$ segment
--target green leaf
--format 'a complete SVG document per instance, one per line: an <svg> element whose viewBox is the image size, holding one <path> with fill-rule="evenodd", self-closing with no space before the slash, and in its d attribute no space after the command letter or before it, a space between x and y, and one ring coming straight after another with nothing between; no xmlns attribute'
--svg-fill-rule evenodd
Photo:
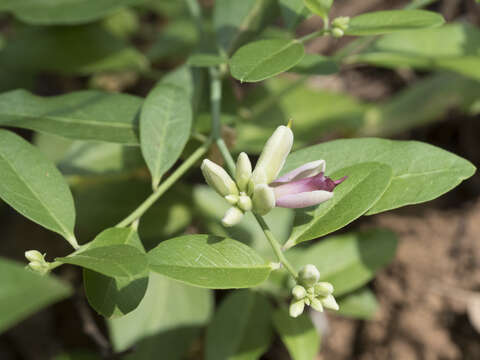
<svg viewBox="0 0 480 360"><path fill-rule="evenodd" d="M147 258L139 249L131 245L111 245L95 247L88 244L71 255L64 257L56 258L56 260L61 262L79 266L86 268L110 277L121 277L133 281L139 275L144 273L147 268ZM105 237L100 240L108 242L109 238Z"/></svg>
<svg viewBox="0 0 480 360"><path fill-rule="evenodd" d="M139 97L123 94L112 94L95 91L83 91L52 97L40 97L23 90L14 90L0 95L0 125L18 127L49 133L73 139L103 141L127 144L138 144L137 131L137 117L142 101Z"/></svg>
<svg viewBox="0 0 480 360"><path fill-rule="evenodd" d="M380 229L374 229L361 232L328 237L324 240L306 248L295 248L286 253L289 258L298 268L309 263L315 265L320 272L321 280L333 283L335 290L333 294L337 297L359 288L372 279L377 271L389 263L395 255L397 239L393 232Z"/></svg>
<svg viewBox="0 0 480 360"><path fill-rule="evenodd" d="M303 0L279 0L279 4L282 16L285 22L288 29L294 29L300 22L306 18L309 13L307 8L305 6Z"/></svg>
<svg viewBox="0 0 480 360"><path fill-rule="evenodd" d="M389 166L378 163L370 162L372 163L362 163L355 165L336 171L332 174L332 179L338 179L344 176L349 176L342 184L335 188L333 198L321 204L317 207L313 209L299 209L296 214L293 230L291 235L285 246L289 248L301 242L313 239L318 238L341 228L359 217L366 212L378 201L390 184L392 177L392 170Z"/></svg>
<svg viewBox="0 0 480 360"><path fill-rule="evenodd" d="M84 269L84 285L87 298L90 304L97 312L106 317L116 317L124 315L132 311L138 306L144 295L147 289L148 281L148 269L146 269L132 278L124 277L109 277L88 269ZM136 231L131 228L111 228L105 230L100 234L91 242L84 246L84 249L88 249L99 248L104 246L119 245L124 244L133 246L142 252L144 252L143 246Z"/></svg>
<svg viewBox="0 0 480 360"><path fill-rule="evenodd" d="M188 58L187 63L189 65L195 67L207 67L220 65L226 63L227 61L228 60L223 57L215 54L203 53L196 53L198 54L194 54Z"/></svg>
<svg viewBox="0 0 480 360"><path fill-rule="evenodd" d="M140 142L143 155L152 175L152 182L155 189L157 187L163 174L175 163L181 154L190 136L192 121L192 114L191 103L187 93L182 89L173 85L167 84L160 82L148 95L142 107L140 119Z"/></svg>
<svg viewBox="0 0 480 360"><path fill-rule="evenodd" d="M213 23L216 34L217 42L224 52L228 54L234 50L247 38L258 31L262 24L262 14L272 1L268 0L222 0L215 3L213 15Z"/></svg>
<svg viewBox="0 0 480 360"><path fill-rule="evenodd" d="M78 74L85 75L103 71L116 71L125 70L138 71L147 69L149 65L145 56L123 40L114 36L101 26L96 24L92 25L69 27L26 27L15 34L0 54L0 64L2 68L17 72L58 72L62 74Z"/></svg>
<svg viewBox="0 0 480 360"><path fill-rule="evenodd" d="M333 0L304 0L304 3L311 12L323 18L327 17L333 2Z"/></svg>
<svg viewBox="0 0 480 360"><path fill-rule="evenodd" d="M232 288L243 288L256 286L267 279L271 270L270 266L252 249L236 240L206 235L187 235L165 241L149 252L148 256L151 270L180 281L196 286L221 289Z"/></svg>
<svg viewBox="0 0 480 360"><path fill-rule="evenodd" d="M288 158L282 173L285 173L307 162L325 158L327 165L327 175L347 166L367 161L379 162L390 166L393 170L393 176L390 186L380 199L370 210L367 214L373 214L411 204L419 203L431 200L445 193L455 187L464 180L472 176L476 169L470 162L449 152L428 144L414 141L396 141L372 138L364 138L360 139L349 139L333 141L309 147L292 153Z"/></svg>
<svg viewBox="0 0 480 360"><path fill-rule="evenodd" d="M0 10L6 11L10 11L21 20L27 23L34 24L48 25L59 24L75 24L89 22L99 19L107 15L124 6L131 5L143 2L145 0L107 0L101 1L79 0L57 0L53 2L30 0L24 0L20 1L14 0L4 0L0 6Z"/></svg>
<svg viewBox="0 0 480 360"><path fill-rule="evenodd" d="M135 345L135 350L124 358L128 360L150 360L159 356L169 360L180 360L187 351L194 339L198 336L202 326L209 320L213 307L213 297L211 291L206 289L191 287L151 272L147 291L139 306L134 311L123 317L108 321L111 341L115 350L121 352Z"/></svg>
<svg viewBox="0 0 480 360"><path fill-rule="evenodd" d="M320 336L317 332L308 314L304 313L296 318L290 317L288 310L282 307L276 310L273 315L273 324L280 337L288 350L292 360L311 360L315 358L319 351L320 345Z"/></svg>
<svg viewBox="0 0 480 360"><path fill-rule="evenodd" d="M0 173L2 177L0 184L0 198L2 199L20 213L31 220L61 235L75 247L77 243L73 232L75 221L75 210L72 195L63 177L57 169L40 151L17 135L5 130L0 130Z"/></svg>
<svg viewBox="0 0 480 360"><path fill-rule="evenodd" d="M258 293L244 290L232 293L223 300L207 329L206 342L206 360L239 360L258 359L268 348L272 339L271 317L272 309L268 301Z"/></svg>
<svg viewBox="0 0 480 360"><path fill-rule="evenodd" d="M378 309L378 303L372 291L367 288L362 288L354 292L346 295L338 300L338 303L340 308L338 313L345 316L350 317L361 319L372 320L374 317Z"/></svg>
<svg viewBox="0 0 480 360"><path fill-rule="evenodd" d="M309 75L328 75L333 74L339 72L339 67L335 61L328 57L314 54L305 54L301 61L294 66L290 71L291 72Z"/></svg>
<svg viewBox="0 0 480 360"><path fill-rule="evenodd" d="M282 39L271 39L267 40L262 40L250 43L240 48L233 56L230 61L230 70L233 77L243 82L257 82L279 74L288 70L298 63L304 57L304 48L301 42L296 40Z"/></svg>
<svg viewBox="0 0 480 360"><path fill-rule="evenodd" d="M348 29L344 33L348 35L362 36L367 35L376 35L389 33L399 31L427 28L441 26L445 21L441 15L437 13L424 10L386 10L362 14L354 17L350 20Z"/></svg>
<svg viewBox="0 0 480 360"><path fill-rule="evenodd" d="M72 293L71 289L68 285L61 282L52 276L41 276L31 271L25 269L24 265L4 258L0 258L0 333L43 308L53 303L61 300L67 297Z"/></svg>

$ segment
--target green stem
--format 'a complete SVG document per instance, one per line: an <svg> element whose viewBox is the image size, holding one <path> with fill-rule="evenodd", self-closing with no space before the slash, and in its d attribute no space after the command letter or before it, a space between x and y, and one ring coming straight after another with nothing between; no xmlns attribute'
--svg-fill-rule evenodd
<svg viewBox="0 0 480 360"><path fill-rule="evenodd" d="M262 216L254 213L255 217L262 229L265 235L276 255L278 259L286 269L290 273L295 280L298 276L296 272L293 267L287 259L282 251L280 244L277 240Z"/></svg>
<svg viewBox="0 0 480 360"><path fill-rule="evenodd" d="M203 156L208 150L212 141L209 139L193 153L158 187L156 191L149 196L141 205L122 221L115 226L117 227L125 227L141 217L167 190Z"/></svg>
<svg viewBox="0 0 480 360"><path fill-rule="evenodd" d="M327 27L327 29L323 29L315 32L313 32L302 37L297 39L300 42L304 43L314 38L326 35L330 33L330 31Z"/></svg>

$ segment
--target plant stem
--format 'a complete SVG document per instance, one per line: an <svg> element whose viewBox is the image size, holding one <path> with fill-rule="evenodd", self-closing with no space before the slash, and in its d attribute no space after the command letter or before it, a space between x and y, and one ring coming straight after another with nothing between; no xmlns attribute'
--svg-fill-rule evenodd
<svg viewBox="0 0 480 360"><path fill-rule="evenodd" d="M155 192L150 195L141 205L122 221L115 226L117 227L125 227L141 217L175 182L208 151L212 140L209 139L185 160L164 182L162 182Z"/></svg>
<svg viewBox="0 0 480 360"><path fill-rule="evenodd" d="M220 72L217 67L210 67L209 71L210 73L210 97L211 105L212 127L211 135L213 140L218 147L221 154L225 161L231 175L234 175L236 166L228 148L221 136L221 122L220 118L221 114L221 104L222 86Z"/></svg>
<svg viewBox="0 0 480 360"><path fill-rule="evenodd" d="M265 221L262 216L254 213L255 217L262 229L265 235L276 255L278 259L286 269L290 273L295 280L298 276L292 265L290 263L286 258L283 252L279 243L270 229L268 225Z"/></svg>
<svg viewBox="0 0 480 360"><path fill-rule="evenodd" d="M297 39L300 42L305 43L305 42L317 37L319 37L330 33L330 31L328 28L313 32L302 37Z"/></svg>

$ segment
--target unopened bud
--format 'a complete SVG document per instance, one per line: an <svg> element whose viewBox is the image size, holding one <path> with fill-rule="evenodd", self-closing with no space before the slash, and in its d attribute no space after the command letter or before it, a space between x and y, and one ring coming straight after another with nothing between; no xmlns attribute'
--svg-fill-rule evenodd
<svg viewBox="0 0 480 360"><path fill-rule="evenodd" d="M319 280L320 276L320 274L318 270L315 265L310 264L306 264L300 271L298 276L299 278L299 282L303 285L307 287L311 287L315 285Z"/></svg>
<svg viewBox="0 0 480 360"><path fill-rule="evenodd" d="M222 224L227 227L230 227L235 225L239 223L241 220L243 216L243 212L239 209L236 207L232 207L230 208L229 208L225 214L225 215L222 220Z"/></svg>
<svg viewBox="0 0 480 360"><path fill-rule="evenodd" d="M311 302L310 306L317 311L322 312L323 312L323 308L322 303L318 298L313 298L311 301Z"/></svg>
<svg viewBox="0 0 480 360"><path fill-rule="evenodd" d="M296 285L292 290L292 294L295 299L298 300L305 298L305 297L307 294L307 292L304 287L300 285Z"/></svg>
<svg viewBox="0 0 480 360"><path fill-rule="evenodd" d="M245 195L241 195L239 198L238 203L238 207L245 212L251 211L252 209L252 201L249 196Z"/></svg>
<svg viewBox="0 0 480 360"><path fill-rule="evenodd" d="M333 28L331 31L332 36L336 38L340 38L344 36L344 31L342 29L338 28Z"/></svg>
<svg viewBox="0 0 480 360"><path fill-rule="evenodd" d="M339 307L333 295L330 294L321 300L322 303L324 307L333 310L339 310Z"/></svg>
<svg viewBox="0 0 480 360"><path fill-rule="evenodd" d="M201 166L201 169L207 183L222 196L224 197L228 195L238 195L238 189L235 183L224 169L220 166L207 159L204 159Z"/></svg>
<svg viewBox="0 0 480 360"><path fill-rule="evenodd" d="M314 285L314 292L315 296L319 296L324 297L330 295L334 290L333 285L327 282L319 282Z"/></svg>
<svg viewBox="0 0 480 360"><path fill-rule="evenodd" d="M333 28L338 28L344 31L348 30L350 19L349 17L338 17L333 20L331 25L332 25Z"/></svg>
<svg viewBox="0 0 480 360"><path fill-rule="evenodd" d="M30 262L34 262L36 261L42 263L46 260L44 260L44 255L42 255L39 251L35 250L28 250L30 251L26 251L25 254L26 259L30 261Z"/></svg>
<svg viewBox="0 0 480 360"><path fill-rule="evenodd" d="M268 213L272 209L275 207L275 194L273 189L267 185L263 184L255 186L254 194L252 199L253 203L253 211L260 215L264 215Z"/></svg>
<svg viewBox="0 0 480 360"><path fill-rule="evenodd" d="M226 196L225 197L225 198L229 204L234 205L236 205L239 199L240 198L236 195L228 195Z"/></svg>
<svg viewBox="0 0 480 360"><path fill-rule="evenodd" d="M305 304L304 300L302 299L303 300L298 300L294 301L290 304L289 311L290 316L294 318L295 318L302 314L304 310Z"/></svg>
<svg viewBox="0 0 480 360"><path fill-rule="evenodd" d="M246 153L243 152L239 154L237 161L236 166L235 178L240 191L246 191L247 189L248 183L252 175L252 166L248 156Z"/></svg>

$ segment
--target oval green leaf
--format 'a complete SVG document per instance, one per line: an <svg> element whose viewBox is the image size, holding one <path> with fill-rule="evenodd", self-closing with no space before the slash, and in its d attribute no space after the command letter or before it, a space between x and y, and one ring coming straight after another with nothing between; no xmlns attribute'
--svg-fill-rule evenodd
<svg viewBox="0 0 480 360"><path fill-rule="evenodd" d="M470 162L454 154L431 145L415 141L396 141L372 138L364 138L360 139L346 139L333 141L305 148L290 154L281 173L285 173L307 162L325 158L327 165L327 173L330 174L341 168L368 161L379 162L390 166L393 170L393 177L390 185L378 202L369 210L368 214L373 214L411 204L420 203L434 199L455 187L464 180L472 176L476 169Z"/></svg>
<svg viewBox="0 0 480 360"><path fill-rule="evenodd" d="M333 180L348 176L344 182L335 188L333 198L321 204L317 207L313 209L301 209L296 212L292 233L285 246L287 248L291 247L301 242L306 241L320 237L339 229L356 219L366 212L375 204L389 186L392 176L392 169L385 164L373 163L362 163L336 171L332 175Z"/></svg>
<svg viewBox="0 0 480 360"><path fill-rule="evenodd" d="M258 359L268 348L272 339L272 333L271 318L272 308L268 301L258 293L244 290L235 292L226 297L219 308L207 329L206 342L206 360L245 359Z"/></svg>
<svg viewBox="0 0 480 360"><path fill-rule="evenodd" d="M304 57L304 48L302 43L296 40L282 39L271 39L267 40L262 40L250 43L237 50L230 61L230 70L233 77L243 82L255 82L263 80L279 74L288 70L298 63Z"/></svg>
<svg viewBox="0 0 480 360"><path fill-rule="evenodd" d="M75 210L71 192L62 175L57 169L40 151L17 135L5 130L0 130L0 173L2 177L0 184L0 198L24 216L48 229L58 233L75 247L77 243L73 232L75 221Z"/></svg>
<svg viewBox="0 0 480 360"><path fill-rule="evenodd" d="M41 276L31 271L25 269L25 265L0 257L0 334L4 331L15 324L46 306L63 299L69 296L72 292L69 286L61 282L52 276Z"/></svg>
<svg viewBox="0 0 480 360"><path fill-rule="evenodd" d="M374 294L370 289L366 288L362 288L354 292L346 295L337 300L340 308L338 313L344 316L349 317L360 319L369 320L373 319L377 311L379 306Z"/></svg>
<svg viewBox="0 0 480 360"><path fill-rule="evenodd" d="M320 272L321 280L331 282L335 287L334 296L340 296L363 286L374 277L377 271L392 261L395 254L397 243L397 238L393 232L381 229L375 229L366 231L330 237L307 248L295 248L286 253L288 258L299 268L305 264L314 264Z"/></svg>
<svg viewBox="0 0 480 360"><path fill-rule="evenodd" d="M423 10L387 10L382 11L367 13L354 17L350 21L349 26L345 33L347 35L363 36L364 35L377 35L400 31L435 27L442 25L445 21L441 15L434 12Z"/></svg>
<svg viewBox="0 0 480 360"><path fill-rule="evenodd" d="M100 314L106 317L116 317L124 315L132 311L137 307L144 296L147 289L148 281L148 267L143 272L136 275L132 278L126 277L109 277L94 271L88 269L84 269L84 283L85 291L89 304ZM131 245L143 252L145 251L136 231L132 228L111 228L105 230L83 248L91 249L105 246L126 244Z"/></svg>
<svg viewBox="0 0 480 360"><path fill-rule="evenodd" d="M339 67L335 61L328 57L314 54L305 54L301 61L291 69L289 71L291 72L308 75L328 75L336 73L339 71Z"/></svg>
<svg viewBox="0 0 480 360"><path fill-rule="evenodd" d="M320 337L309 315L305 313L296 318L291 317L287 309L281 307L275 311L272 318L274 327L288 350L292 360L311 360L315 358L318 353L320 346Z"/></svg>
<svg viewBox="0 0 480 360"><path fill-rule="evenodd" d="M89 269L110 277L121 277L133 280L140 274L143 274L147 268L147 259L144 253L135 247L130 245L109 245L111 246L87 247L76 252L69 256L65 257L56 258L56 260L61 262L79 266Z"/></svg>
<svg viewBox="0 0 480 360"><path fill-rule="evenodd" d="M140 119L140 140L142 153L152 175L152 182L154 187L157 187L163 174L175 163L181 154L190 136L192 121L192 112L190 99L186 91L176 86L169 84L164 84L160 82L148 95L142 107Z"/></svg>
<svg viewBox="0 0 480 360"><path fill-rule="evenodd" d="M59 96L47 97L36 96L24 90L15 90L0 95L0 125L18 127L53 134L72 139L101 141L138 145L137 131L137 117L143 100L139 97L123 94L112 94L95 91L81 91Z"/></svg>
<svg viewBox="0 0 480 360"><path fill-rule="evenodd" d="M171 278L196 286L220 289L254 287L267 279L271 270L270 266L251 248L233 239L204 235L187 235L162 242L155 248L148 253L150 269Z"/></svg>

